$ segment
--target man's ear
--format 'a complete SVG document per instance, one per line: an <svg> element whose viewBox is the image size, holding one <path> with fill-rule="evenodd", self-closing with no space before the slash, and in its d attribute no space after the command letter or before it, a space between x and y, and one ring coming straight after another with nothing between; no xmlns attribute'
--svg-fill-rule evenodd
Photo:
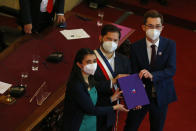
<svg viewBox="0 0 196 131"><path fill-rule="evenodd" d="M162 30L160 31L163 31L164 27L165 26L162 26Z"/></svg>
<svg viewBox="0 0 196 131"><path fill-rule="evenodd" d="M103 37L100 35L99 36L99 41L101 42Z"/></svg>
<svg viewBox="0 0 196 131"><path fill-rule="evenodd" d="M141 27L144 32L146 32L146 27L147 26L143 25Z"/></svg>
<svg viewBox="0 0 196 131"><path fill-rule="evenodd" d="M82 69L82 64L78 62L76 63L79 68Z"/></svg>

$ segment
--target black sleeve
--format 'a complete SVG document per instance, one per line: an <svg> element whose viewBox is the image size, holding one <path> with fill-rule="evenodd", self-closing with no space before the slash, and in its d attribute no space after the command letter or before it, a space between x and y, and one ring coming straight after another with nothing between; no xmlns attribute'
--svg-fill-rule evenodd
<svg viewBox="0 0 196 131"><path fill-rule="evenodd" d="M70 92L73 99L76 103L76 105L77 103L79 108L80 106L81 110L83 110L86 114L99 115L106 115L111 112L113 112L113 110L112 106L104 107L98 107L94 106L90 97L81 86L80 84L75 84L70 88Z"/></svg>
<svg viewBox="0 0 196 131"><path fill-rule="evenodd" d="M136 73L140 72L139 71L138 66L137 62L138 64L137 59L137 57L135 51L134 50L133 43L130 48L130 56L131 66L131 70L133 74Z"/></svg>
<svg viewBox="0 0 196 131"><path fill-rule="evenodd" d="M132 73L131 66L131 62L128 56L126 56L122 54L116 53L116 59L115 57L116 62L115 66L118 66L116 67L117 69L118 70L116 75L119 74L131 74Z"/></svg>
<svg viewBox="0 0 196 131"><path fill-rule="evenodd" d="M131 66L131 62L129 58L127 56L126 59L126 64L127 74L131 74L132 72Z"/></svg>
<svg viewBox="0 0 196 131"><path fill-rule="evenodd" d="M95 84L95 86L98 92L101 93L111 92L112 90L110 86L111 86L111 80L104 80L106 81L102 80L104 81L97 81Z"/></svg>
<svg viewBox="0 0 196 131"><path fill-rule="evenodd" d="M23 24L28 24L32 23L31 12L30 0L19 0L20 10L20 20L22 23Z"/></svg>
<svg viewBox="0 0 196 131"><path fill-rule="evenodd" d="M60 13L64 14L64 10L65 0L57 0L56 3L57 1L56 5L57 4L56 12L57 14Z"/></svg>

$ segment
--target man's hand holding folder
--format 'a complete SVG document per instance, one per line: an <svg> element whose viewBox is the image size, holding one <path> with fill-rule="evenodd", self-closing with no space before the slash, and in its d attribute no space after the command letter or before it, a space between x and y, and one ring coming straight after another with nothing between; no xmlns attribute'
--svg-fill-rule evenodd
<svg viewBox="0 0 196 131"><path fill-rule="evenodd" d="M151 79L152 82L153 76L148 70L144 69L140 71L139 76L141 80L144 76L144 78L148 78Z"/></svg>

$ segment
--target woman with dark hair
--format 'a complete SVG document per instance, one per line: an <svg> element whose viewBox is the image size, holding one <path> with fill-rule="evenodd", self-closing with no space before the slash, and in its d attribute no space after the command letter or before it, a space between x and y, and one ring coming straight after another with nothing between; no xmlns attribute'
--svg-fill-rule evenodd
<svg viewBox="0 0 196 131"><path fill-rule="evenodd" d="M95 88L97 84L94 80L93 76L97 67L96 55L95 55L93 51L87 48L82 48L77 52L72 70L67 85L64 108L64 131L96 131L97 129L96 124L97 126L96 116L99 115L103 115L107 116L108 120L107 121L107 125L110 126L115 123L115 110L121 111L125 111L127 112L128 110L124 108L124 105L118 104L113 106L109 106L101 107L96 106L98 95L98 91L102 91ZM111 98L111 102L112 102L116 100L120 97L121 91L117 90Z"/></svg>

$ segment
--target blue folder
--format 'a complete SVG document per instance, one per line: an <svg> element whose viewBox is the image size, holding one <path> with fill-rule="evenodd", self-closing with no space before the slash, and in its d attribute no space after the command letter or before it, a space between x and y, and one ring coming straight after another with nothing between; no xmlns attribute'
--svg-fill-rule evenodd
<svg viewBox="0 0 196 131"><path fill-rule="evenodd" d="M139 74L133 74L126 77L123 77L118 79L118 83L120 88L123 92L123 96L125 101L125 103L128 109L132 109L139 105L146 105L150 103L144 87L142 82L138 75Z"/></svg>

